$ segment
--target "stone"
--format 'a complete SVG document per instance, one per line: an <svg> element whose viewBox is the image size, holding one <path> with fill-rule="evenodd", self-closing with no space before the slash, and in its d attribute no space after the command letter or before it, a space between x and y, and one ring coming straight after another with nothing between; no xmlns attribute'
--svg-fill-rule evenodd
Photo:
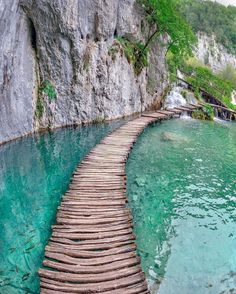
<svg viewBox="0 0 236 294"><path fill-rule="evenodd" d="M38 130L90 122L102 117L108 120L118 118L148 109L159 103L168 83L165 55L165 50L162 39L154 42L150 51L150 66L142 71L138 77L134 72L133 65L129 64L121 49L117 52L114 59L109 54L109 50L114 43L117 36L123 36L133 40L144 40L143 28L145 27L145 19L143 9L133 0L22 0L8 0L0 4L0 110L0 143ZM45 91L42 92L41 86L44 81L50 81L57 94L57 99L50 99Z"/></svg>
<svg viewBox="0 0 236 294"><path fill-rule="evenodd" d="M163 132L161 136L161 140L163 141L167 141L180 142L180 143L183 142L188 142L188 138L182 135L177 134L172 132Z"/></svg>
<svg viewBox="0 0 236 294"><path fill-rule="evenodd" d="M236 67L236 56L227 52L223 45L217 43L214 36L207 36L206 34L199 32L198 35L198 45L195 52L196 56L202 63L210 66L214 72L219 72L223 69L225 69L226 65L231 65L232 67Z"/></svg>

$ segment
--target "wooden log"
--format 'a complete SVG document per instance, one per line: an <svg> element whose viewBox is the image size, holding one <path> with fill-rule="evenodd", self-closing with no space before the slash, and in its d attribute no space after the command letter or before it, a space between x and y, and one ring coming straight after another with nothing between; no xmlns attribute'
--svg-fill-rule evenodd
<svg viewBox="0 0 236 294"><path fill-rule="evenodd" d="M94 205L98 207L101 206L110 206L122 205L126 204L126 201L120 200L109 201L105 200L99 200L95 201L91 200L83 201L85 200L76 199L78 200L68 201L64 202L64 200L61 204L61 206L69 205L82 206L94 206Z"/></svg>
<svg viewBox="0 0 236 294"><path fill-rule="evenodd" d="M105 232L113 232L121 230L128 228L132 228L132 223L131 221L127 222L128 221L122 221L124 222L120 223L118 222L115 226L113 222L112 225L96 225L90 226L92 225L77 225L71 226L59 225L55 225L53 226L53 230L56 232L78 233L86 233Z"/></svg>
<svg viewBox="0 0 236 294"><path fill-rule="evenodd" d="M62 253L72 257L81 258L91 259L98 258L103 258L107 256L113 256L124 253L128 252L132 252L136 250L136 244L133 242L129 243L131 244L126 244L115 247L112 248L99 251L77 250L70 247L56 246L52 245L52 246L47 245L44 252Z"/></svg>
<svg viewBox="0 0 236 294"><path fill-rule="evenodd" d="M131 212L129 211L122 211L122 210L115 213L114 212L100 213L95 213L87 212L89 213L83 212L78 212L72 211L68 209L64 208L64 209L59 210L57 216L64 216L68 215L77 217L78 218L82 217L83 218L88 217L91 219L109 218L114 217L118 217L127 216L131 218L129 219L133 218L131 216Z"/></svg>
<svg viewBox="0 0 236 294"><path fill-rule="evenodd" d="M168 109L166 110L171 111L175 113L176 114L180 114L184 111L174 108L170 108L172 109Z"/></svg>
<svg viewBox="0 0 236 294"><path fill-rule="evenodd" d="M112 291L118 289L122 289L125 287L137 284L145 280L145 275L141 272L135 274L123 277L124 278L117 278L112 281L106 281L93 283L81 284L77 284L65 282L63 282L53 279L42 277L41 280L40 286L49 289L66 292L69 293L98 293L104 291Z"/></svg>
<svg viewBox="0 0 236 294"><path fill-rule="evenodd" d="M145 117L150 117L158 119L164 119L168 118L168 116L163 114L153 113L148 114L150 113L148 113L143 114L141 115Z"/></svg>
<svg viewBox="0 0 236 294"><path fill-rule="evenodd" d="M78 205L76 206L61 206L57 209L60 210L61 210L65 209L71 211L79 212L92 213L96 213L101 214L105 212L106 212L110 213L115 212L113 213L122 211L119 209L121 208L113 207L91 207L89 206L85 208L86 207L78 207ZM130 210L127 208L123 207L122 210L123 211L129 212Z"/></svg>
<svg viewBox="0 0 236 294"><path fill-rule="evenodd" d="M72 243L66 242L69 244L65 244L65 242L64 241L64 240L69 241L65 239L61 240L61 242L64 242L64 243L59 243L58 241L52 242L52 240L50 238L49 245L59 248L59 247L61 248L75 250L92 251L96 250L96 251L112 249L113 248L120 247L125 245L129 245L133 243L135 241L128 238L127 239L127 240L112 243L108 243L90 244L85 244L79 245L81 244L75 245L70 244Z"/></svg>
<svg viewBox="0 0 236 294"><path fill-rule="evenodd" d="M175 109L180 110L183 112L184 111L191 112L194 110L187 107L182 106L180 107L175 107Z"/></svg>
<svg viewBox="0 0 236 294"><path fill-rule="evenodd" d="M84 210L90 209L94 209L98 208L105 209L107 208L109 211L109 209L113 209L114 207L119 210L120 209L124 209L125 207L125 205L115 205L117 206L109 205L102 206L90 205L92 204L88 205L68 205L70 204L65 205L62 203L61 202L61 207L65 207L79 209L86 209Z"/></svg>
<svg viewBox="0 0 236 294"><path fill-rule="evenodd" d="M118 254L107 256L92 258L78 258L69 256L63 253L56 253L48 251L46 251L45 254L46 257L52 259L50 260L55 260L68 264L84 266L95 266L109 264L113 262L120 261L132 258L137 257L136 253L134 251Z"/></svg>
<svg viewBox="0 0 236 294"><path fill-rule="evenodd" d="M114 237L126 235L132 233L132 228L128 228L128 229L112 231L107 232L91 233L92 234L86 233L69 233L53 231L52 237L66 238L72 240L91 240L102 239L107 238L112 236Z"/></svg>
<svg viewBox="0 0 236 294"><path fill-rule="evenodd" d="M147 285L144 285L144 283L142 283L129 287L125 287L121 289L112 290L112 294L145 294L150 293L147 288ZM67 293L65 292L58 292L58 290L55 291L51 289L41 288L41 293L44 294L52 294ZM105 294L111 294L111 291L102 291L97 290L96 293ZM87 290L86 292L82 292L84 293L88 293ZM79 293L78 291L75 293ZM72 291L71 293L73 293Z"/></svg>
<svg viewBox="0 0 236 294"><path fill-rule="evenodd" d="M117 270L104 273L90 274L85 274L60 272L52 271L44 269L40 269L39 272L39 276L42 277L57 281L79 283L95 283L109 281L114 280L132 275L136 274L141 272L141 268L138 266L135 267L125 268Z"/></svg>
<svg viewBox="0 0 236 294"><path fill-rule="evenodd" d="M62 237L52 237L51 236L50 241L62 244L69 244L73 246L77 246L78 245L80 247L84 245L84 246L91 245L91 244L96 246L97 245L104 244L108 243L108 244L126 241L131 241L135 240L135 236L131 233L127 233L127 234L119 236L115 236L115 238L112 234L110 237L106 237L94 240L93 239L91 240L73 241L73 240Z"/></svg>
<svg viewBox="0 0 236 294"><path fill-rule="evenodd" d="M108 273L115 270L118 270L129 267L137 266L140 262L139 258L135 257L115 262L110 262L109 264L93 266L85 265L82 266L78 264L74 265L69 264L62 262L57 262L46 259L43 263L44 266L47 267L54 269L61 272L83 274L95 274Z"/></svg>
<svg viewBox="0 0 236 294"><path fill-rule="evenodd" d="M57 220L58 224L73 224L80 225L87 224L91 225L102 224L109 224L119 221L130 221L131 219L132 218L125 216L127 217L107 217L106 219L100 218L102 219L88 219L80 217L81 218L73 218L67 219L69 218L58 217Z"/></svg>

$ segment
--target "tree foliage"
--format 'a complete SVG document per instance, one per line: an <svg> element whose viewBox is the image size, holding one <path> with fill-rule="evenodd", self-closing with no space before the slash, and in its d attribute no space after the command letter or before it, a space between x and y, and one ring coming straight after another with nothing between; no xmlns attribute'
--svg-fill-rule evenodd
<svg viewBox="0 0 236 294"><path fill-rule="evenodd" d="M173 59L175 63L184 58L192 54L192 50L194 45L196 41L196 38L191 28L187 22L181 14L179 10L179 0L140 0L141 3L146 12L148 21L150 28L145 47L149 45L153 39L167 33L168 36L166 44L167 48L167 52L173 55Z"/></svg>
<svg viewBox="0 0 236 294"><path fill-rule="evenodd" d="M225 68L224 68L220 71L219 75L222 79L230 81L231 83L234 87L236 90L236 67L235 69L232 65L228 64L227 64Z"/></svg>
<svg viewBox="0 0 236 294"><path fill-rule="evenodd" d="M221 44L231 53L236 54L236 7L230 6L226 7L218 3L207 0L181 0L179 3L180 9L186 19L192 26L195 32L203 32L210 36L213 34L216 36L216 41Z"/></svg>

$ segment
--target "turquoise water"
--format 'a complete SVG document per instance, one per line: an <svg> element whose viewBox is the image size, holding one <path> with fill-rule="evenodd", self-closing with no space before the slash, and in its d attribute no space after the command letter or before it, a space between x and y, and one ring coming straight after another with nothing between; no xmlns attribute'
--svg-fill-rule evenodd
<svg viewBox="0 0 236 294"><path fill-rule="evenodd" d="M50 235L50 226L54 222L55 218L56 209L60 202L60 197L67 189L71 175L79 162L89 151L93 146L101 140L107 133L123 123L123 121L100 125L84 127L76 129L71 128L58 130L54 132L25 138L2 146L0 146L0 294L14 294L39 293L39 280L37 274L38 269L42 263L44 248Z"/></svg>
<svg viewBox="0 0 236 294"><path fill-rule="evenodd" d="M153 293L164 294L221 294L236 293L236 124L207 122L192 120L172 120L147 128L135 145L127 164L128 186L128 194L133 212L139 252L142 257L143 268L147 274Z"/></svg>

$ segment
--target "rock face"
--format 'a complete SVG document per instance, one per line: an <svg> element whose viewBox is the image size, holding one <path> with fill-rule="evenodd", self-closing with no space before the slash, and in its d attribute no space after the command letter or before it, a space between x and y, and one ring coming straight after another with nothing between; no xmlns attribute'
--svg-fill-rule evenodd
<svg viewBox="0 0 236 294"><path fill-rule="evenodd" d="M31 132L34 128L34 103L35 95L33 95L35 83L35 60L34 53L31 46L30 33L30 27L29 20L20 8L17 0L0 1L0 142L8 140Z"/></svg>
<svg viewBox="0 0 236 294"><path fill-rule="evenodd" d="M128 62L122 49L117 50L116 55L109 54L117 36L123 36L133 40L144 40L146 27L145 18L141 7L133 0L20 0L0 1L0 112L0 142L43 128L50 128L102 119L113 119L134 113L158 105L167 85L167 74L165 62L165 50L160 39L153 44L149 55L150 65L137 76L134 72L133 65ZM44 81L50 81L50 85L56 90L57 97L52 99L43 91L41 86Z"/></svg>
<svg viewBox="0 0 236 294"><path fill-rule="evenodd" d="M226 49L215 41L215 37L213 36L210 37L202 33L198 33L198 47L196 51L196 55L198 59L202 61L205 64L210 65L214 72L218 72L226 67L226 65L230 65L236 68L236 59L235 55L229 54Z"/></svg>

